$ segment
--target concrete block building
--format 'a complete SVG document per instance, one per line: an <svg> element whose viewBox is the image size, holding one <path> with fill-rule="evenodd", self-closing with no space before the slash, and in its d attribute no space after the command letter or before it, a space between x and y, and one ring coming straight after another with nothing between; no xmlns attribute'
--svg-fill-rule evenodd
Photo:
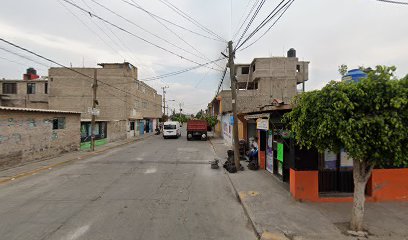
<svg viewBox="0 0 408 240"><path fill-rule="evenodd" d="M252 136L256 136L256 120L245 120L242 116L250 113L262 111L276 105L290 105L292 99L300 92L304 90L304 85L308 78L308 68L309 62L305 61L300 61L296 56L296 51L293 49L289 49L287 57L255 58L250 64L236 64L235 68L237 83L237 109L239 117L239 139L246 139ZM230 119L232 115L231 94L231 90L223 90L217 95L209 105L209 112L214 115L219 116L219 123L215 129L218 134L224 136L227 142L232 142L231 135L232 123Z"/></svg>
<svg viewBox="0 0 408 240"><path fill-rule="evenodd" d="M61 153L80 149L80 113L71 111L48 110L42 109L22 108L8 107L0 106L0 168L8 167L30 161L56 156Z"/></svg>
<svg viewBox="0 0 408 240"><path fill-rule="evenodd" d="M53 109L58 109L68 111L77 111L81 112L81 139L83 143L89 142L91 134L90 130L91 114L87 111L92 105L92 96L93 92L92 87L94 75L98 79L97 100L100 114L96 117L97 125L95 132L97 143L104 143L108 141L112 141L129 138L148 132L152 132L156 127L158 123L158 119L162 116L162 97L152 88L145 83L137 80L138 76L137 68L129 63L126 62L122 63L104 63L98 64L101 68L71 68L82 74L79 74L64 68L49 68L49 107Z"/></svg>
<svg viewBox="0 0 408 240"><path fill-rule="evenodd" d="M29 108L44 109L48 109L48 78L40 78L36 73L34 68L27 69L27 73L23 75L23 79L16 80L12 80L0 79L0 105L3 106L18 107Z"/></svg>

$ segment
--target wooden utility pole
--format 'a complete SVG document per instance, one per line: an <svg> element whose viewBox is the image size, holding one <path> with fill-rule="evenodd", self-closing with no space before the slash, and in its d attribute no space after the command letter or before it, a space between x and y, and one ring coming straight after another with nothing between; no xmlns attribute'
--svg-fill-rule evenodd
<svg viewBox="0 0 408 240"><path fill-rule="evenodd" d="M94 133L95 127L95 111L97 102L96 98L97 92L98 83L97 85L97 69L94 69L94 82L92 85L93 93L92 104L92 108L91 115L92 113L91 128L91 150L94 151L95 149L95 137Z"/></svg>
<svg viewBox="0 0 408 240"><path fill-rule="evenodd" d="M166 105L165 96L166 92L165 89L170 87L167 86L163 86L162 88L161 86L163 93L163 115L166 115Z"/></svg>
<svg viewBox="0 0 408 240"><path fill-rule="evenodd" d="M233 122L233 139L234 159L235 165L238 172L240 169L239 146L238 131L237 105L236 80L235 67L234 61L235 53L233 49L232 42L233 41L229 41L228 43L229 57L229 63L228 63L230 70L231 92L232 96L232 100Z"/></svg>
<svg viewBox="0 0 408 240"><path fill-rule="evenodd" d="M180 101L179 106L179 114L181 118L182 107L182 104Z"/></svg>

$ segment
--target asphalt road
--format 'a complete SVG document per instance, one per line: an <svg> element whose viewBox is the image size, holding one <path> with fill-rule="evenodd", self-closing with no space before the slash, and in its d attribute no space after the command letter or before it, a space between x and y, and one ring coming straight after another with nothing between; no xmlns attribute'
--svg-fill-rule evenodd
<svg viewBox="0 0 408 240"><path fill-rule="evenodd" d="M142 141L111 150L101 155L74 163L39 174L0 185L0 239L10 240L15 239L65 239L69 240L84 239L144 239L148 240L163 239L169 240L198 239L257 239L243 210L236 198L222 169L211 170L208 161L213 159L214 153L209 142L197 141L187 141L184 133L181 138L164 140L161 136L154 136Z"/></svg>

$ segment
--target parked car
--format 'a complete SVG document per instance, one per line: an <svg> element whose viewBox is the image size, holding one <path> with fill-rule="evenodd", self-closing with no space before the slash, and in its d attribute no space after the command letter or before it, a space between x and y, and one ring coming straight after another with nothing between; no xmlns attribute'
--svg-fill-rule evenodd
<svg viewBox="0 0 408 240"><path fill-rule="evenodd" d="M207 121L203 120L189 120L187 123L187 140L191 140L195 138L203 140L207 140Z"/></svg>
<svg viewBox="0 0 408 240"><path fill-rule="evenodd" d="M180 123L175 121L168 121L170 122L165 122L163 125L163 137L164 139L168 138L173 137L177 138L181 136L181 134Z"/></svg>

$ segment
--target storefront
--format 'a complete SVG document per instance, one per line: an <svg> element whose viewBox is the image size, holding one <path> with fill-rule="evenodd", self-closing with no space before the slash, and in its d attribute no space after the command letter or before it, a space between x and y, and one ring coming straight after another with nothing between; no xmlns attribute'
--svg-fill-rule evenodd
<svg viewBox="0 0 408 240"><path fill-rule="evenodd" d="M95 141L95 145L97 146L102 145L107 143L107 121L100 120L96 120L95 125L94 131ZM90 148L91 136L92 136L91 129L91 121L81 121L81 125L80 129L81 133L81 149L86 149Z"/></svg>
<svg viewBox="0 0 408 240"><path fill-rule="evenodd" d="M254 114L250 114L243 116L248 123L252 121L256 123L256 135L258 138L258 145L259 149L258 154L258 158L260 169L265 170L277 176L285 182L288 182L290 178L289 164L290 140L289 131L285 129L284 125L281 122L281 117L291 109L283 108L285 109L278 109ZM250 127L247 125L248 133Z"/></svg>
<svg viewBox="0 0 408 240"><path fill-rule="evenodd" d="M353 198L354 185L353 180L353 160L349 158L346 152L342 150L338 153L327 151L320 153L314 148L309 149L305 148L300 148L296 143L294 135L281 121L283 114L290 111L290 108L284 109L276 108L272 110L244 115L245 120L256 119L257 125L258 147L259 145L258 158L260 169L267 171L283 181L288 183L291 194L296 200L314 202L351 202ZM408 168L391 168L387 169L374 169L371 177L368 181L366 189L366 200L378 202L383 201L408 201Z"/></svg>

